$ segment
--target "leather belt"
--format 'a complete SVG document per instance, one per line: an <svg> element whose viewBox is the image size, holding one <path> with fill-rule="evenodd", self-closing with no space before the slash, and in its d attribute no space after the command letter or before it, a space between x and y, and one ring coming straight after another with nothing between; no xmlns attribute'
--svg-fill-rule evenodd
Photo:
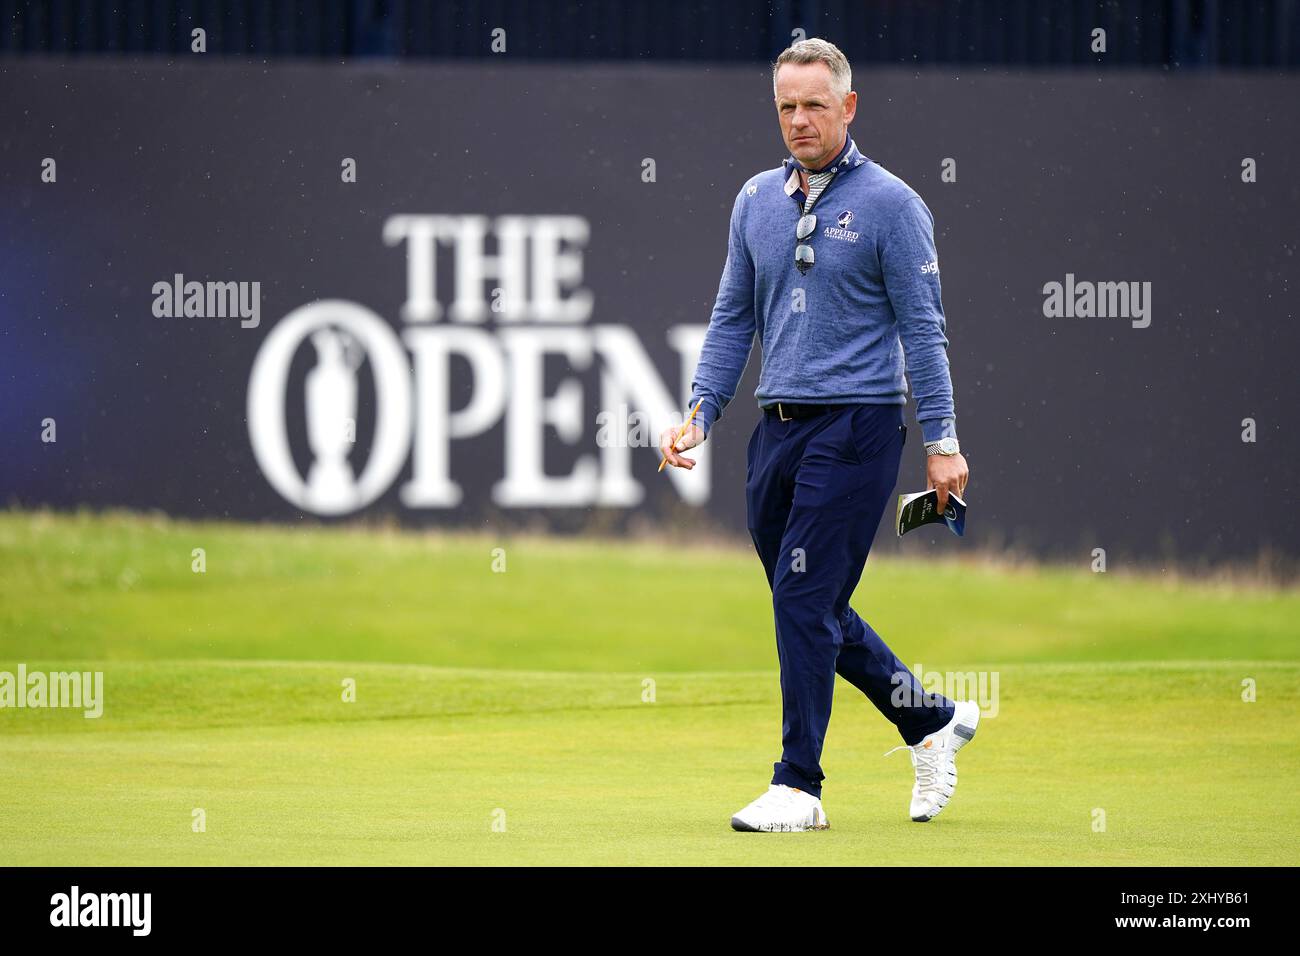
<svg viewBox="0 0 1300 956"><path fill-rule="evenodd" d="M781 402L764 407L764 412L767 416L776 418L781 421L811 418L826 413L837 406L826 404L805 404Z"/></svg>

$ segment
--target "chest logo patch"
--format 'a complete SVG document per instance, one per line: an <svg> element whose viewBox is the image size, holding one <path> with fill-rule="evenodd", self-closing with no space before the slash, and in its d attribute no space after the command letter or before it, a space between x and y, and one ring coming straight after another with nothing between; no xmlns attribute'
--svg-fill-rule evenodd
<svg viewBox="0 0 1300 956"><path fill-rule="evenodd" d="M828 238L837 239L849 242L856 243L860 236L859 232L849 230L848 227L854 218L854 213L848 209L839 213L836 219L837 227L826 227L824 233Z"/></svg>

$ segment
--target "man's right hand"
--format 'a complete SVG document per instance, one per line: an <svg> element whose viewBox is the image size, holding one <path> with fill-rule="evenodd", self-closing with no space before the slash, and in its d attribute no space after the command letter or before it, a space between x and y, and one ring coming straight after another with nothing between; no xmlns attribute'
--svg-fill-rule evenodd
<svg viewBox="0 0 1300 956"><path fill-rule="evenodd" d="M671 466L692 469L697 464L694 459L682 456L678 452L700 445L705 439L705 434L699 426L690 424L679 441L676 437L681 430L680 425L667 428L661 434L659 441L660 452ZM677 443L674 449L673 445L675 439Z"/></svg>

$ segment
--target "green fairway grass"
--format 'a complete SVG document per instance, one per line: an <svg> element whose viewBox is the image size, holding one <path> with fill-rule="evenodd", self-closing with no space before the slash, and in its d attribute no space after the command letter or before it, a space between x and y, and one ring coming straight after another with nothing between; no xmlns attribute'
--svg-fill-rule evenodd
<svg viewBox="0 0 1300 956"><path fill-rule="evenodd" d="M191 524L139 516L0 512L0 670L102 670L105 714L96 721L71 710L0 710L0 865L151 864L1071 864L1294 864L1300 823L1300 591L1076 571L872 559L853 603L907 662L929 671L996 672L999 708L959 757L960 787L950 806L930 825L906 819L912 768L891 726L850 686L840 681L825 753L827 832L799 834L733 834L728 817L766 787L781 741L770 597L757 559L742 549L337 529ZM205 549L206 573L191 571L194 548ZM207 832L191 831L194 809L205 811ZM355 682L356 702L342 701L343 681ZM505 572L493 571L494 548L504 548ZM1241 700L1249 678L1258 700Z"/></svg>

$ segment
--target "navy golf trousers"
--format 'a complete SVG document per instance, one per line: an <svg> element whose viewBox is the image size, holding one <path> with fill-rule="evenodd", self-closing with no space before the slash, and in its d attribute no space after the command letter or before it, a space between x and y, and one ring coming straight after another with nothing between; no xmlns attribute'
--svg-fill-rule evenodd
<svg viewBox="0 0 1300 956"><path fill-rule="evenodd" d="M820 758L830 715L836 673L858 688L898 729L905 743L915 744L953 719L953 705L946 697L926 693L910 671L848 603L864 568L872 539L897 480L906 433L901 405L842 405L815 417L784 421L765 411L748 443L746 497L749 530L771 586L783 704L783 753L772 780L820 796L822 779Z"/></svg>

